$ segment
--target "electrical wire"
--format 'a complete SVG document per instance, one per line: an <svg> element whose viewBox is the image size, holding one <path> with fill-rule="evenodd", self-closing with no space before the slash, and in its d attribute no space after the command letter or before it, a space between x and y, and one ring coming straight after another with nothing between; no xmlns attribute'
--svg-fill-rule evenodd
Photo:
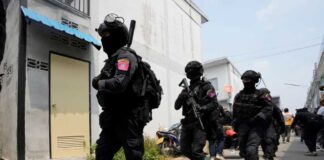
<svg viewBox="0 0 324 160"><path fill-rule="evenodd" d="M245 56L252 54L255 54L260 52L260 51L264 52L273 50L282 48L288 46L299 44L303 43L304 44L306 42L311 42L315 40L317 41L319 41L317 40L322 38L322 36L318 36L316 37L315 37L311 39L307 40L294 43L284 45L280 45L276 47L270 47L262 49L255 49L251 51L243 52L238 54L230 55L226 56L230 58L236 57Z"/></svg>
<svg viewBox="0 0 324 160"><path fill-rule="evenodd" d="M243 60L238 61L234 61L232 62L239 63L248 61L264 58L274 56L281 55L297 51L306 49L314 47L321 45L323 44L321 43L315 43L317 44L312 44L307 46L296 48L284 51L283 51L276 53L269 54L261 56L256 57Z"/></svg>

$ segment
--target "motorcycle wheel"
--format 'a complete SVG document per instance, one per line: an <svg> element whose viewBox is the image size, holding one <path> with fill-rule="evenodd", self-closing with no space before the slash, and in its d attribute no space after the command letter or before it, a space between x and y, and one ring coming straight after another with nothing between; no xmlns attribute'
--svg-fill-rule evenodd
<svg viewBox="0 0 324 160"><path fill-rule="evenodd" d="M169 142L167 141L165 141L161 144L160 149L162 154L165 155L172 155L173 151L173 148L169 146Z"/></svg>

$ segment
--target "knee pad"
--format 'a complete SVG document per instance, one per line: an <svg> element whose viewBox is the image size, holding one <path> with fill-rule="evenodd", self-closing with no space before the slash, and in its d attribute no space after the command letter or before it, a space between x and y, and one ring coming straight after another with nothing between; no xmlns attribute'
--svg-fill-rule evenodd
<svg viewBox="0 0 324 160"><path fill-rule="evenodd" d="M246 150L246 155L249 157L256 155L258 155L258 148L252 147L247 147Z"/></svg>
<svg viewBox="0 0 324 160"><path fill-rule="evenodd" d="M265 141L266 144L272 144L273 142L274 141L270 138L266 138Z"/></svg>

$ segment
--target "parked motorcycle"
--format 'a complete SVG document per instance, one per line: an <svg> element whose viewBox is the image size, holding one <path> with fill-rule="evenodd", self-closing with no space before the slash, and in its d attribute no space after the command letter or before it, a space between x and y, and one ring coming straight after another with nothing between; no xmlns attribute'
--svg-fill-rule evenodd
<svg viewBox="0 0 324 160"><path fill-rule="evenodd" d="M173 124L167 131L157 131L156 134L158 139L157 139L156 143L158 146L162 154L169 155L176 155L180 153L180 132L181 124L179 123L175 123L177 124Z"/></svg>

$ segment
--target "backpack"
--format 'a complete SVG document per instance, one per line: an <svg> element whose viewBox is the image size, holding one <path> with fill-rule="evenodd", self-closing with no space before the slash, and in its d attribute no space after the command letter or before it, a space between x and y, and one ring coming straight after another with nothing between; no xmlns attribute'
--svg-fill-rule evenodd
<svg viewBox="0 0 324 160"><path fill-rule="evenodd" d="M312 113L310 113L308 117L308 124L311 126L318 128L322 128L322 117L323 116Z"/></svg>
<svg viewBox="0 0 324 160"><path fill-rule="evenodd" d="M133 84L138 84L140 85L134 88L140 87L140 91L141 92L136 94L138 95L146 100L148 100L148 102L150 109L155 109L159 107L161 100L163 92L162 88L160 84L160 80L158 80L154 72L151 68L151 67L147 62L143 61L142 60L140 56L136 56L138 57L138 66L137 79L134 81L138 82Z"/></svg>
<svg viewBox="0 0 324 160"><path fill-rule="evenodd" d="M138 110L137 111L138 117L141 119L145 122L149 122L152 118L152 109L154 109L158 108L161 102L162 94L163 94L163 90L160 84L160 80L158 80L154 72L151 68L151 67L147 62L143 61L141 56L137 55L135 51L130 48L126 47L123 48L123 49L132 53L136 56L138 63L138 68L135 74L135 77L132 78L132 89L135 94L140 101L140 106Z"/></svg>

